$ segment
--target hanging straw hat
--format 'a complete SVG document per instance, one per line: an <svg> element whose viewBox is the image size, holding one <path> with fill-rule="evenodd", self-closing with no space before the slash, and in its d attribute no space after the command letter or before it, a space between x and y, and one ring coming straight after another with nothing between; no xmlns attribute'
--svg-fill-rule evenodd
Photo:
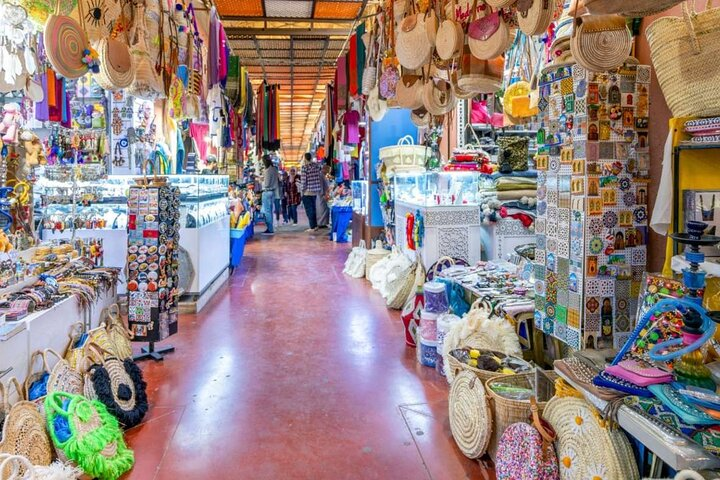
<svg viewBox="0 0 720 480"><path fill-rule="evenodd" d="M492 416L489 405L489 400L482 380L470 371L463 371L455 377L451 385L449 397L449 418L452 434L455 441L462 453L469 458L473 459L481 457L485 453L490 441L492 430Z"/></svg>
<svg viewBox="0 0 720 480"><path fill-rule="evenodd" d="M367 109L373 121L377 122L382 120L387 112L388 105L386 101L381 99L379 95L379 89L377 85L372 88L368 96L366 104Z"/></svg>
<svg viewBox="0 0 720 480"><path fill-rule="evenodd" d="M457 101L450 83L442 80L437 80L430 78L425 84L423 91L423 103L428 112L437 116L446 114L455 108Z"/></svg>

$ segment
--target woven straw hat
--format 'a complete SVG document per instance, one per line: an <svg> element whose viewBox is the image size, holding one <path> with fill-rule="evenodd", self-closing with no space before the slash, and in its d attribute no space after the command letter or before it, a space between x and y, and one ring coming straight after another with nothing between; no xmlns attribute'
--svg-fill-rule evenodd
<svg viewBox="0 0 720 480"><path fill-rule="evenodd" d="M627 456L630 448L627 439L621 431L612 432L604 421L600 420L593 408L586 400L573 397L555 397L548 402L542 414L557 434L556 445L561 479L590 478L599 477L599 478L635 480L639 478L634 458Z"/></svg>
<svg viewBox="0 0 720 480"><path fill-rule="evenodd" d="M449 417L452 434L456 443L465 456L473 459L481 457L485 452L489 444L492 431L492 417L485 388L482 381L473 373L466 370L457 375L452 383L449 396Z"/></svg>
<svg viewBox="0 0 720 480"><path fill-rule="evenodd" d="M377 85L372 88L370 92L366 103L366 107L373 121L378 122L382 120L387 112L387 102L381 99L379 95L379 88Z"/></svg>
<svg viewBox="0 0 720 480"><path fill-rule="evenodd" d="M436 80L431 79L425 83L423 91L423 102L427 111L434 115L443 115L449 112L455 108L457 101L450 83L440 80L436 84Z"/></svg>

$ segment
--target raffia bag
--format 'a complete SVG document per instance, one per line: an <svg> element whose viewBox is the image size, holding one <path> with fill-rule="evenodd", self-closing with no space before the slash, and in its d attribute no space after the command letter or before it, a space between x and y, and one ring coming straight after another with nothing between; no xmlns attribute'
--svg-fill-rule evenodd
<svg viewBox="0 0 720 480"><path fill-rule="evenodd" d="M408 0L406 3L406 9L407 13L400 24L400 28L397 34L395 52L400 65L410 70L417 70L430 61L432 54L432 46L427 38L425 23L425 15L418 12L414 1Z"/></svg>
<svg viewBox="0 0 720 480"><path fill-rule="evenodd" d="M423 102L424 106L429 113L438 116L444 115L454 109L457 104L457 99L450 83L446 81L431 78L425 83L423 91Z"/></svg>
<svg viewBox="0 0 720 480"><path fill-rule="evenodd" d="M636 18L648 16L664 11L680 3L683 0L584 0L584 5L588 12L593 15L597 15L618 14L627 17Z"/></svg>
<svg viewBox="0 0 720 480"><path fill-rule="evenodd" d="M616 15L608 15L606 16L583 16L575 18L575 26L571 40L571 49L573 57L579 65L590 71L597 72L611 70L619 67L628 59L632 46L632 36L624 18Z"/></svg>
<svg viewBox="0 0 720 480"><path fill-rule="evenodd" d="M14 455L20 455L29 459L32 464L45 466L50 465L53 459L53 448L45 427L45 421L36 404L25 400L23 394L22 388L16 378L12 377L9 382L17 390L20 400L10 406L8 399L10 393L0 386L0 395L2 395L2 402L7 413L3 427L0 445L0 453ZM0 477L5 478L4 472L0 472Z"/></svg>
<svg viewBox="0 0 720 480"><path fill-rule="evenodd" d="M154 67L154 63L149 54L146 40L145 39L145 29L144 25L145 21L144 7L138 7L136 14L136 19L140 23L136 29L137 33L136 41L130 50L135 68L135 74L132 83L127 89L129 94L140 99L151 100L155 100L163 96L164 88L162 82L156 73Z"/></svg>
<svg viewBox="0 0 720 480"><path fill-rule="evenodd" d="M414 74L403 73L397 85L395 101L400 108L414 110L423 106L423 83L422 76Z"/></svg>
<svg viewBox="0 0 720 480"><path fill-rule="evenodd" d="M388 296L386 300L386 304L388 308L398 310L402 309L408 297L413 290L415 283L416 272L418 264L415 262L408 268L396 275L394 279L388 279L387 286Z"/></svg>
<svg viewBox="0 0 720 480"><path fill-rule="evenodd" d="M485 3L494 8L504 8L509 7L516 3L517 0L485 0Z"/></svg>
<svg viewBox="0 0 720 480"><path fill-rule="evenodd" d="M541 35L547 30L554 16L557 5L556 0L519 0L516 5L517 9L517 19L520 30L527 35Z"/></svg>
<svg viewBox="0 0 720 480"><path fill-rule="evenodd" d="M481 457L485 452L490 442L493 424L492 413L490 409L488 395L482 380L470 371L464 371L459 374L452 383L449 395L449 419L452 435L459 448L466 457L473 459Z"/></svg>
<svg viewBox="0 0 720 480"><path fill-rule="evenodd" d="M705 11L699 13L695 11L695 4L694 0L683 3L683 17L663 17L652 23L646 30L652 60L659 82L667 103L674 117L694 116L707 117L720 115L720 96L717 92L720 88L720 66L717 61L720 56L720 7L711 8L712 2L708 0Z"/></svg>
<svg viewBox="0 0 720 480"><path fill-rule="evenodd" d="M440 25L435 40L435 46L438 56L443 60L450 60L462 54L463 50L465 36L462 24L456 19L456 0L453 0L453 19L446 18Z"/></svg>
<svg viewBox="0 0 720 480"><path fill-rule="evenodd" d="M121 317L119 305L116 303L107 308L106 328L112 348L112 353L121 360L131 358L133 354L132 349L132 335L130 331L126 326Z"/></svg>
<svg viewBox="0 0 720 480"><path fill-rule="evenodd" d="M472 54L478 59L485 60L496 58L508 49L512 41L510 29L498 10L478 19L474 19L468 26L468 45Z"/></svg>
<svg viewBox="0 0 720 480"><path fill-rule="evenodd" d="M121 40L106 36L99 40L94 46L98 52L100 60L100 67L99 71L95 76L95 80L103 89L111 91L127 88L131 85L135 76L135 70L132 56L128 44Z"/></svg>

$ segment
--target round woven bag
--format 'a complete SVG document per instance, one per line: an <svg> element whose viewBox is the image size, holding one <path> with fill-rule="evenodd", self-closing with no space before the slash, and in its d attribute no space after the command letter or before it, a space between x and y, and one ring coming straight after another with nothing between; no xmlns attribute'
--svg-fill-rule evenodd
<svg viewBox="0 0 720 480"><path fill-rule="evenodd" d="M490 441L492 430L492 418L487 396L483 382L471 372L465 371L457 375L451 385L449 396L449 418L452 434L455 441L462 453L469 458L473 459L481 457L485 452Z"/></svg>
<svg viewBox="0 0 720 480"><path fill-rule="evenodd" d="M638 476L636 464L632 474L633 468L621 465L630 461L634 464L634 459L618 456L618 450L615 446L615 442L628 442L621 432L612 433L606 426L605 422L601 423L590 405L586 400L573 397L555 397L550 400L542 413L557 434L556 447L561 480L571 480L582 478L591 478L637 480Z"/></svg>
<svg viewBox="0 0 720 480"><path fill-rule="evenodd" d="M424 107L411 111L411 120L414 125L420 128L429 126L431 122L432 116Z"/></svg>
<svg viewBox="0 0 720 480"><path fill-rule="evenodd" d="M628 59L632 46L632 36L624 18L616 15L606 16L582 16L575 19L575 26L570 44L573 57L580 66L594 72L611 70L619 67Z"/></svg>
<svg viewBox="0 0 720 480"><path fill-rule="evenodd" d="M517 11L517 19L520 30L527 35L541 35L547 30L553 18L558 4L556 0L519 0L516 5Z"/></svg>
<svg viewBox="0 0 720 480"><path fill-rule="evenodd" d="M445 19L440 25L437 33L435 46L438 56L443 60L450 60L458 56L462 53L464 42L464 32L461 24L454 20Z"/></svg>
<svg viewBox="0 0 720 480"><path fill-rule="evenodd" d="M423 106L423 84L422 77L417 75L409 75L405 74L401 78L397 85L395 101L400 108L414 110Z"/></svg>
<svg viewBox="0 0 720 480"><path fill-rule="evenodd" d="M64 78L71 79L79 78L88 72L88 66L83 62L84 52L90 46L84 30L78 22L69 16L60 14L60 0L56 5L55 13L49 16L44 29L44 44L47 57L54 71Z"/></svg>
<svg viewBox="0 0 720 480"><path fill-rule="evenodd" d="M414 6L412 6L413 12L406 16L401 22L399 31L397 32L395 50L399 63L404 67L411 70L419 69L430 61L432 54L432 46L427 38L425 23L425 15L414 12ZM409 5L414 5L414 2L408 1Z"/></svg>
<svg viewBox="0 0 720 480"><path fill-rule="evenodd" d="M96 76L96 80L104 89L113 91L126 88L131 85L135 76L135 71L133 61L133 57L126 42L109 37L104 37L95 45L100 58L100 71Z"/></svg>
<svg viewBox="0 0 720 480"><path fill-rule="evenodd" d="M439 28L439 24L438 17L434 9L430 8L426 14L425 21L426 36L429 43L432 47L435 47L437 34Z"/></svg>
<svg viewBox="0 0 720 480"><path fill-rule="evenodd" d="M23 399L23 392L18 381L14 377L8 382L15 387L21 400L8 407L7 398L10 392L1 391L4 395L2 400L6 407L7 414L4 422L0 444L0 453L24 456L34 465L50 465L53 459L53 448L45 427L46 423L36 404Z"/></svg>
<svg viewBox="0 0 720 480"><path fill-rule="evenodd" d="M496 11L479 19L473 20L470 24L468 30L468 45L472 54L478 59L487 60L495 58L505 52L509 47L512 41L510 28L500 14Z"/></svg>
<svg viewBox="0 0 720 480"><path fill-rule="evenodd" d="M444 115L454 109L457 104L457 100L450 83L442 80L435 81L434 79L430 79L425 84L423 90L423 103L426 110L432 114L438 116Z"/></svg>

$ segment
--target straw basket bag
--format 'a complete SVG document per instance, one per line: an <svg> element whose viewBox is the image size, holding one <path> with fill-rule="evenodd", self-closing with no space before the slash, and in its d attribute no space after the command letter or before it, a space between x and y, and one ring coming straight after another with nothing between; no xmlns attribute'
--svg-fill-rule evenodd
<svg viewBox="0 0 720 480"><path fill-rule="evenodd" d="M519 0L516 5L517 9L517 18L519 27L521 31L530 36L543 34L548 28L552 20L558 5L556 0Z"/></svg>
<svg viewBox="0 0 720 480"><path fill-rule="evenodd" d="M394 279L389 279L387 283L387 288L388 294L386 304L389 309L401 310L405 304L415 285L416 273L418 264L414 261L409 268L403 270L396 275Z"/></svg>
<svg viewBox="0 0 720 480"><path fill-rule="evenodd" d="M518 422L528 422L532 412L530 400L517 400L503 396L493 390L493 386L504 385L532 390L536 399L539 413L543 411L547 402L555 395L554 380L557 375L553 373L553 379L548 378L547 374L536 370L535 372L511 375L496 376L486 381L485 385L494 422L493 433L488 448L488 452L493 460L495 460L500 440L507 427Z"/></svg>
<svg viewBox="0 0 720 480"><path fill-rule="evenodd" d="M708 0L706 10L699 13L695 11L695 4L694 0L683 3L683 17L663 17L652 23L645 31L650 47L652 61L662 90L668 105L674 117L694 116L707 117L720 115L720 97L717 93L720 88L720 69L717 64L720 53L720 7L711 8L712 2Z"/></svg>
<svg viewBox="0 0 720 480"><path fill-rule="evenodd" d="M71 465L62 463L57 461L49 466L35 466L26 457L19 455L0 454L0 472L3 472L2 480L75 480L81 477L83 473L80 469L76 468Z"/></svg>
<svg viewBox="0 0 720 480"><path fill-rule="evenodd" d="M401 77L397 85L395 100L399 108L414 110L423 106L423 99L422 95L423 89L423 83L422 76L413 74L404 73Z"/></svg>
<svg viewBox="0 0 720 480"><path fill-rule="evenodd" d="M8 383L17 390L20 400L10 406L8 401L9 391L0 386L1 399L6 413L0 444L0 454L20 455L29 459L32 464L45 466L50 465L53 459L53 448L45 428L46 423L37 406L37 405L24 399L23 391L17 379L13 377Z"/></svg>
<svg viewBox="0 0 720 480"><path fill-rule="evenodd" d="M44 352L45 361L49 364L48 357L50 354L56 357L57 361L54 366L50 369L50 375L47 382L47 394L55 392L64 392L72 394L82 394L83 390L83 378L79 371L75 369L53 349L46 349Z"/></svg>
<svg viewBox="0 0 720 480"><path fill-rule="evenodd" d="M378 61L378 54L379 48L378 41L375 35L375 32L370 32L368 36L370 44L369 45L367 59L362 78L362 93L366 96L370 94L373 89L377 84L378 68L377 69Z"/></svg>
<svg viewBox="0 0 720 480"><path fill-rule="evenodd" d="M481 379L471 372L466 371L460 373L452 384L449 395L449 419L453 438L464 455L472 459L479 458L485 453L490 441L492 430L492 413L489 406L489 401L486 390Z"/></svg>
<svg viewBox="0 0 720 480"><path fill-rule="evenodd" d="M522 353L519 341L514 328L506 319L495 316L491 316L486 307L480 307L476 301L462 320L453 326L444 339L442 352L447 380L452 383L456 375L461 371L471 369L485 380L497 376L497 372L491 372L475 369L461 362L450 355L451 351L461 348L467 348L496 351L522 359Z"/></svg>
<svg viewBox="0 0 720 480"><path fill-rule="evenodd" d="M369 281L371 277L370 272L372 267L381 260L389 255L390 251L384 248L381 240L377 240L373 249L368 250L366 254L365 271L365 276Z"/></svg>
<svg viewBox="0 0 720 480"><path fill-rule="evenodd" d="M160 79L156 73L154 67L154 63L148 53L147 43L145 39L145 30L144 26L145 22L144 7L139 6L136 13L136 18L140 25L136 28L137 36L136 40L131 49L131 53L135 70L135 75L131 84L127 89L129 94L140 99L150 100L154 100L162 97L164 88Z"/></svg>
<svg viewBox="0 0 720 480"><path fill-rule="evenodd" d="M441 116L446 114L453 110L457 105L457 101L451 83L448 81L430 78L424 85L423 90L423 104L426 110L432 114L437 116Z"/></svg>
<svg viewBox="0 0 720 480"><path fill-rule="evenodd" d="M462 54L465 36L462 24L458 21L456 16L457 8L457 1L453 0L453 19L446 18L440 25L438 29L435 41L435 46L438 56L443 60L450 60Z"/></svg>
<svg viewBox="0 0 720 480"><path fill-rule="evenodd" d="M95 75L95 79L103 89L112 91L129 87L132 83L135 76L135 70L132 56L127 42L107 36L99 40L95 45L95 47L99 54L100 62L99 72Z"/></svg>
<svg viewBox="0 0 720 480"><path fill-rule="evenodd" d="M584 0L584 6L590 14L595 15L620 14L627 17L636 18L648 16L664 11L680 3L683 0Z"/></svg>
<svg viewBox="0 0 720 480"><path fill-rule="evenodd" d="M380 148L379 153L380 160L384 165L388 175L392 175L399 172L415 172L424 170L426 161L431 154L430 150L426 147L421 145L414 145L414 141L412 136L408 135L399 140L397 145Z"/></svg>
<svg viewBox="0 0 720 480"><path fill-rule="evenodd" d="M575 18L575 26L571 40L571 49L573 56L578 64L590 71L599 72L618 68L628 59L632 45L632 36L624 18L616 15L609 15L605 16L583 16Z"/></svg>
<svg viewBox="0 0 720 480"><path fill-rule="evenodd" d="M348 256L344 266L343 273L353 278L362 278L365 276L367 251L366 245L364 240L360 240L359 245L353 248Z"/></svg>
<svg viewBox="0 0 720 480"><path fill-rule="evenodd" d="M111 351L113 355L122 360L133 357L132 346L132 335L130 331L124 323L121 316L119 305L116 303L108 307L106 313L107 317L105 321L106 325L106 330L112 347Z"/></svg>
<svg viewBox="0 0 720 480"><path fill-rule="evenodd" d="M498 11L494 11L481 18L473 20L468 27L468 43L471 53L480 60L487 60L496 58L508 49L512 41L511 33L510 29L505 21ZM474 17L477 12L473 12Z"/></svg>
<svg viewBox="0 0 720 480"><path fill-rule="evenodd" d="M608 423L600 419L599 415L586 400L573 397L560 397L556 396L547 403L542 414L557 434L556 447L561 479L590 478L595 477L637 480L639 476L637 466L627 439L621 431L610 431Z"/></svg>
<svg viewBox="0 0 720 480"><path fill-rule="evenodd" d="M404 67L411 70L419 69L430 61L432 54L432 46L427 38L425 22L425 15L419 12L416 7L414 0L408 0L406 3L406 15L400 24L399 30L397 34L395 50L399 63Z"/></svg>
<svg viewBox="0 0 720 480"><path fill-rule="evenodd" d="M505 430L501 437L495 462L497 480L559 480L559 468L553 443L556 437L554 430L546 422L541 419L539 409L535 397L531 397L532 425L526 423L522 421L511 425Z"/></svg>

